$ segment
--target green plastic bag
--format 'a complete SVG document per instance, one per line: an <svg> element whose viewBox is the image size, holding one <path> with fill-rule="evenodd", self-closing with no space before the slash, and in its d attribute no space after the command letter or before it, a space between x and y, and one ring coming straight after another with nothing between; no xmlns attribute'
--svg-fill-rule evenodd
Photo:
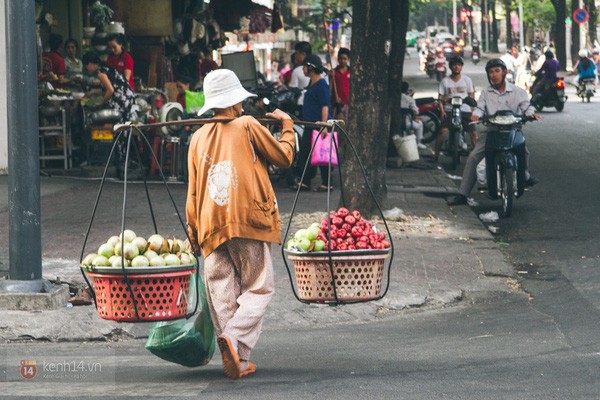
<svg viewBox="0 0 600 400"><path fill-rule="evenodd" d="M214 327L208 309L205 287L201 277L194 273L190 280L190 292L188 307L195 307L196 285L198 285L200 300L198 307L200 311L195 319L180 319L172 321L158 322L154 323L149 333L145 348L155 355L162 359L188 367L195 367L208 364L215 352L215 338Z"/></svg>
<svg viewBox="0 0 600 400"><path fill-rule="evenodd" d="M203 91L198 92L185 90L186 111L189 113L193 113L199 111L200 108L204 106L205 102L205 97Z"/></svg>

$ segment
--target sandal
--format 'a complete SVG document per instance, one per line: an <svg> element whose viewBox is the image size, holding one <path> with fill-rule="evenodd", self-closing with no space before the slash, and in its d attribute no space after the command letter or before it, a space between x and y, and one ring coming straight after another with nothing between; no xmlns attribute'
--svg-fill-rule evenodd
<svg viewBox="0 0 600 400"><path fill-rule="evenodd" d="M72 297L68 300L68 302L75 306L80 305L91 305L93 302L93 298L90 291L89 287L84 288L86 289L78 289L77 293Z"/></svg>
<svg viewBox="0 0 600 400"><path fill-rule="evenodd" d="M221 351L223 367L225 373L228 378L232 379L237 379L241 377L240 364L239 356L232 343L230 338L226 336L222 335L217 338L217 343L220 350Z"/></svg>
<svg viewBox="0 0 600 400"><path fill-rule="evenodd" d="M314 189L315 192L325 192L329 190L331 190L330 191L334 189L333 186L327 187L326 185L322 185Z"/></svg>
<svg viewBox="0 0 600 400"><path fill-rule="evenodd" d="M248 362L248 365L246 369L240 373L240 378L245 376L256 372L256 366L254 363L250 362Z"/></svg>

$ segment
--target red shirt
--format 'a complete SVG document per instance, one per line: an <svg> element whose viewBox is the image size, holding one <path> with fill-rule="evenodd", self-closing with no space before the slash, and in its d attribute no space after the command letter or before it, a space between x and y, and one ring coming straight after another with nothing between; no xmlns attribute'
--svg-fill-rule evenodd
<svg viewBox="0 0 600 400"><path fill-rule="evenodd" d="M66 75L66 68L64 58L60 54L50 51L52 52L47 52L43 53L42 58L42 73L47 74L53 71L57 75Z"/></svg>
<svg viewBox="0 0 600 400"><path fill-rule="evenodd" d="M199 68L200 68L200 76L202 80L209 72L218 69L218 64L214 61L206 58L201 61Z"/></svg>
<svg viewBox="0 0 600 400"><path fill-rule="evenodd" d="M112 54L109 55L107 59L106 64L107 65L114 68L123 75L125 70L128 69L132 71L131 75L129 78L129 84L132 89L134 88L134 78L133 69L134 65L132 57L127 52L123 51L119 56L115 56Z"/></svg>
<svg viewBox="0 0 600 400"><path fill-rule="evenodd" d="M337 103L336 94L337 91L337 97L339 97L339 103L346 106L349 102L350 78L350 71L349 67L343 74L337 67L334 70L334 75L335 85L331 85L331 98L332 104Z"/></svg>

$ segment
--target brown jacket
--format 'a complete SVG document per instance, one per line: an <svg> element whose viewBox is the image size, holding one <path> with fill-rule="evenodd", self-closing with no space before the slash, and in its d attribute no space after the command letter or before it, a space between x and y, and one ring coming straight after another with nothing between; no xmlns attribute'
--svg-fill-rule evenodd
<svg viewBox="0 0 600 400"><path fill-rule="evenodd" d="M270 181L267 168L267 161L282 168L289 167L293 161L295 142L292 120L284 121L280 141L275 140L271 133L255 119L249 116L243 116L227 123L213 123L205 125L193 134L189 147L188 161L189 179L186 213L189 235L194 246L200 246L205 257L223 243L235 237L281 243L279 214L275 194Z"/></svg>

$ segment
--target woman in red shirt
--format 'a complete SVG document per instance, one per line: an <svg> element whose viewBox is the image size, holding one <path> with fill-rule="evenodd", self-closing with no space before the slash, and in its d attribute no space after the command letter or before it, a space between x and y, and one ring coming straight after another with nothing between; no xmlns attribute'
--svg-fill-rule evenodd
<svg viewBox="0 0 600 400"><path fill-rule="evenodd" d="M123 75L128 82L133 91L134 87L134 79L133 70L134 64L131 55L124 50L124 34L114 34L109 37L108 42L108 47L111 52L106 61L106 65L114 68Z"/></svg>

